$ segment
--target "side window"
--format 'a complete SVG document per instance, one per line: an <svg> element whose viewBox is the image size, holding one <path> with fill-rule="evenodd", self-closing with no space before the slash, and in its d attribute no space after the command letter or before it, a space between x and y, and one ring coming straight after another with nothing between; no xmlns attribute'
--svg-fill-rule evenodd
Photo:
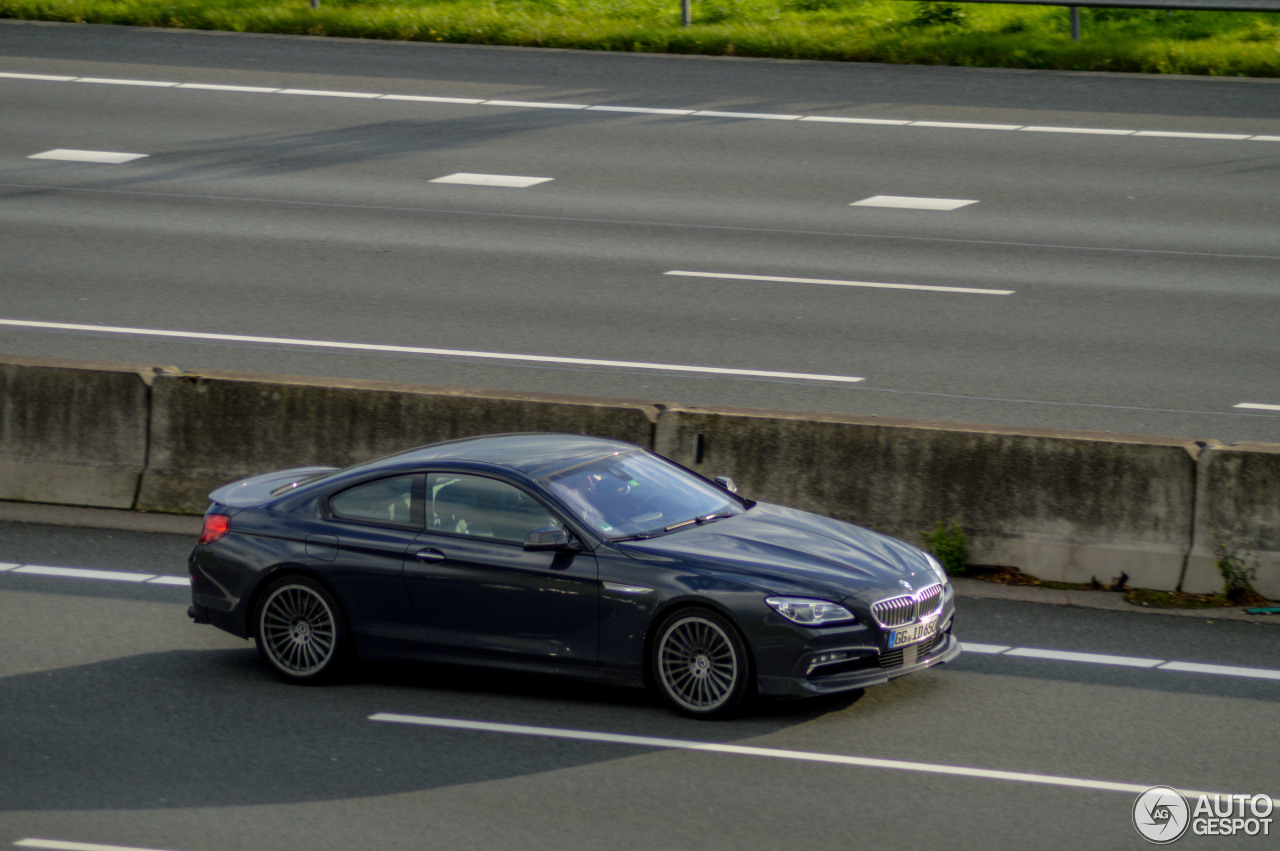
<svg viewBox="0 0 1280 851"><path fill-rule="evenodd" d="M522 490L502 482L478 476L444 473L431 473L427 480L427 525L429 530L484 538L511 543L523 543L529 532L549 526L562 525L545 508Z"/></svg>
<svg viewBox="0 0 1280 851"><path fill-rule="evenodd" d="M359 484L330 497L329 505L334 514L345 519L407 525L413 524L412 499L415 475L402 475Z"/></svg>

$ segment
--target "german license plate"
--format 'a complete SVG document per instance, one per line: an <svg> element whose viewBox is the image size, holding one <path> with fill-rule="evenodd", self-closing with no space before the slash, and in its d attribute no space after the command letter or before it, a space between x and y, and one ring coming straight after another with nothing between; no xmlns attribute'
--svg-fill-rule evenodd
<svg viewBox="0 0 1280 851"><path fill-rule="evenodd" d="M937 633L938 620L934 618L915 625L892 631L889 636L888 649L894 649L917 643L929 639Z"/></svg>

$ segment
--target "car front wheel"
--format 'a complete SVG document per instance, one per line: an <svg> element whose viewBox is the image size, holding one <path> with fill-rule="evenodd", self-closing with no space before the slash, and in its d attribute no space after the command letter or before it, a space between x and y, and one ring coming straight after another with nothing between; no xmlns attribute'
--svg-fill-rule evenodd
<svg viewBox="0 0 1280 851"><path fill-rule="evenodd" d="M750 662L744 645L735 628L721 615L706 609L688 609L678 612L662 624L654 643L652 663L653 679L664 698L682 713L697 717L713 717L727 714L739 706L750 690L751 678Z"/></svg>
<svg viewBox="0 0 1280 851"><path fill-rule="evenodd" d="M255 619L257 648L262 656L280 676L291 682L314 683L329 679L335 674L346 654L347 642L340 607L330 593L317 583L304 577L292 576L275 581L261 597Z"/></svg>

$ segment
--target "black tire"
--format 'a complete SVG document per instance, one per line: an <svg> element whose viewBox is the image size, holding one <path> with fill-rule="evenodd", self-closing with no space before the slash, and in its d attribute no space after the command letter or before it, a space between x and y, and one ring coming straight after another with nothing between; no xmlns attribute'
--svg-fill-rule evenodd
<svg viewBox="0 0 1280 851"><path fill-rule="evenodd" d="M255 637L259 654L283 680L295 683L318 683L331 680L341 668L348 653L349 642L341 609L334 597L319 583L302 576L287 576L272 582L260 597L255 613Z"/></svg>
<svg viewBox="0 0 1280 851"><path fill-rule="evenodd" d="M652 647L651 664L652 681L665 700L681 713L698 718L724 717L738 708L751 691L754 677L746 648L736 629L727 619L715 612L704 608L682 609L664 621L657 633Z"/></svg>

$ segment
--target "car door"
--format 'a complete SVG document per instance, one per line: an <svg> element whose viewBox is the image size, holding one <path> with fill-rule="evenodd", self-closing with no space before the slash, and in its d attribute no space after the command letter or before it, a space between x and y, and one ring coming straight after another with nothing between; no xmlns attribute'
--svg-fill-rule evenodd
<svg viewBox="0 0 1280 851"><path fill-rule="evenodd" d="M305 544L308 555L329 562L323 569L323 577L339 596L351 629L357 636L375 639L384 638L421 637L421 628L405 595L402 577L404 558L423 528L423 474L404 474L367 480L330 495L326 501L324 534L309 534Z"/></svg>
<svg viewBox="0 0 1280 851"><path fill-rule="evenodd" d="M530 493L507 482L472 474L433 472L427 475L425 497L426 531L418 537L405 560L404 577L407 594L429 640L439 651L556 665L593 666L597 659L599 587L595 557L589 552L526 551L522 543L529 532L562 522Z"/></svg>

